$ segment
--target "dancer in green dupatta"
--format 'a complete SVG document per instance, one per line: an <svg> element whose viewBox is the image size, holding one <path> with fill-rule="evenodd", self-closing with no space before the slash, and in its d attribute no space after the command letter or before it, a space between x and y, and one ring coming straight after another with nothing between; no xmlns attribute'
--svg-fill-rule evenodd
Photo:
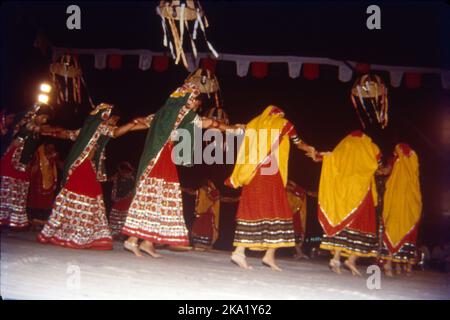
<svg viewBox="0 0 450 320"><path fill-rule="evenodd" d="M62 189L56 198L51 215L38 237L38 241L42 243L50 243L66 247L82 249L87 248L103 250L112 249L112 239L106 216L101 185L99 181L106 181L106 176L104 170L104 150L110 138L116 138L125 134L133 128L138 122L133 121L120 127L115 126L118 120L118 116L111 116L112 106L102 103L86 119L82 128L78 130L67 130L60 128L48 127L43 130L43 134L59 138L75 140L75 142L66 160L62 176Z"/></svg>
<svg viewBox="0 0 450 320"><path fill-rule="evenodd" d="M44 105L36 105L24 114L17 117L17 123L13 125L13 129L9 135L10 141L1 141L8 147L2 156L0 164L1 171L0 172L1 179L0 188L0 226L8 226L14 228L22 228L27 227L29 223L26 211L26 203L30 182L29 165L35 152L40 144L41 138L41 128L48 120L52 113L52 109L48 106Z"/></svg>
<svg viewBox="0 0 450 320"><path fill-rule="evenodd" d="M155 252L154 244L165 244L173 246L189 246L188 233L183 216L182 193L175 164L172 157L172 152L175 143L171 138L180 129L186 130L190 133L191 141L191 154L182 156L184 160L179 162L187 167L193 164L194 125L200 128L216 128L222 131L229 129L234 130L239 126L229 126L212 119L199 117L196 112L201 104L199 89L193 84L188 82L173 92L168 99L163 107L154 114L143 119L134 129L148 129L147 138L138 169L136 189L122 232L130 237L124 243L124 248L132 252L137 256L142 257L141 250L156 258L161 256ZM139 239L145 240L139 245Z"/></svg>

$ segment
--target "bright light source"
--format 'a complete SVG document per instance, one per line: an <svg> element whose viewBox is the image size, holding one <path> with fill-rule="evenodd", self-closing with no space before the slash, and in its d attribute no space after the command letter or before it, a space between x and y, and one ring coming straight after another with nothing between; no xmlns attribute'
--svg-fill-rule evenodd
<svg viewBox="0 0 450 320"><path fill-rule="evenodd" d="M51 86L48 84L45 83L41 84L40 88L41 92L48 93L51 91Z"/></svg>
<svg viewBox="0 0 450 320"><path fill-rule="evenodd" d="M49 100L49 96L45 94L39 94L38 96L38 100L40 103L47 104Z"/></svg>

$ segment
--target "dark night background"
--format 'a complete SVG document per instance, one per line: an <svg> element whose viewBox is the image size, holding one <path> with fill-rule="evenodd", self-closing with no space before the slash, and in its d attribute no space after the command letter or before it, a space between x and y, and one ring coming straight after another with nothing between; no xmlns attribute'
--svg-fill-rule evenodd
<svg viewBox="0 0 450 320"><path fill-rule="evenodd" d="M450 9L446 2L342 2L263 2L201 1L211 26L207 30L207 36L219 53L324 57L374 64L429 67L450 69ZM49 77L50 54L44 56L33 46L38 30L46 35L53 46L73 48L106 48L163 50L160 19L155 12L156 2L4 2L1 6L1 107L15 113L29 107L34 101L38 84ZM349 132L360 127L348 94L356 76L348 83L339 82L336 67L321 66L319 79L311 81L302 78L290 79L286 64L270 64L268 78L255 80L250 73L244 78L237 77L235 63L219 62L216 70L221 86L224 104L232 123L246 123L271 103L283 108L304 140L321 150L330 150ZM400 140L407 142L417 151L421 164L421 179L424 207L419 240L432 246L450 235L450 216L444 214L441 197L444 190L449 190L449 142L444 139L444 121L450 122L450 92L443 90L438 76L424 75L420 89L390 88L390 120L388 128L382 132L374 132L372 137L386 156L390 155L395 144ZM188 73L182 66L171 65L165 73L138 70L138 57L125 57L122 70L95 70L93 56L80 56L85 79L95 103L103 101L113 103L120 109L123 121L155 112L164 102L170 92L182 83ZM224 195L236 195L240 193L222 186L232 169L231 165L199 165L193 168L179 168L181 185L197 188L202 178L211 177ZM127 160L137 167L146 132L130 134L110 143L107 149L107 165L111 174L120 160ZM309 160L299 151L291 150L289 177L308 190L317 190L321 166ZM79 127L90 108L85 95L81 106L65 105L58 108L55 123L70 128ZM236 204L221 204L221 235L215 246L220 249L231 249ZM382 29L371 31L366 28L366 7L371 4L380 4ZM81 30L66 30L66 7L77 3L81 9ZM316 218L315 199L309 199L307 236L322 235ZM192 223L194 198L185 196L185 214L188 226ZM63 156L71 146L69 142L58 142L57 146ZM388 84L388 73L379 73ZM201 40L198 51L206 51Z"/></svg>

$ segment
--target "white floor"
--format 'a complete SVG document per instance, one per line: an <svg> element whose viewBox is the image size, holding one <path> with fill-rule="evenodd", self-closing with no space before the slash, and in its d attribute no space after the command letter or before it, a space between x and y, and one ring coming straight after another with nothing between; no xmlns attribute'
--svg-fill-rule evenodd
<svg viewBox="0 0 450 320"><path fill-rule="evenodd" d="M279 265L285 270L281 273L272 271L261 265L258 259L250 257L249 262L254 266L254 270L248 271L240 269L229 261L229 254L225 252L176 252L161 250L164 259L153 259L148 256L139 259L122 249L121 243L117 242L113 251L76 250L40 244L35 241L35 233L28 232L18 233L7 232L1 235L1 294L4 299L246 299L254 300L265 299L450 299L450 274L444 274L427 271L416 271L412 277L400 276L393 278L381 277L381 289L367 289L368 274L361 278L352 277L347 270L341 276L330 272L324 260L280 260Z"/></svg>

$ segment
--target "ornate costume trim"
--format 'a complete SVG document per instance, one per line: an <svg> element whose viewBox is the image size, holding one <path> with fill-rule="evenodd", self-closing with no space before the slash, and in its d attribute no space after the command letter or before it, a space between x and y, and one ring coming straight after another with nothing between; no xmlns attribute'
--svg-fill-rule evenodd
<svg viewBox="0 0 450 320"><path fill-rule="evenodd" d="M0 225L8 225L15 228L22 228L28 226L29 223L26 211L26 203L30 182L6 176L1 176L0 193Z"/></svg>
<svg viewBox="0 0 450 320"><path fill-rule="evenodd" d="M110 213L109 220L109 224L111 231L112 237L120 235L126 219L128 212L129 211L123 211L113 208Z"/></svg>
<svg viewBox="0 0 450 320"><path fill-rule="evenodd" d="M65 188L63 188L57 197L54 206L51 216L38 237L39 241L45 243L49 242L55 244L67 247L75 248L112 249L112 239L106 218L102 196L100 195L94 198L72 192Z"/></svg>
<svg viewBox="0 0 450 320"><path fill-rule="evenodd" d="M361 206L367 197L371 196L371 186L369 186L367 193L363 198L358 204L358 205L349 212L339 224L333 225L331 220L328 218L329 214L325 212L324 208L321 205L319 201L318 205L318 219L321 226L323 230L325 230L328 235L332 236L341 231L347 225L351 223L354 215Z"/></svg>
<svg viewBox="0 0 450 320"><path fill-rule="evenodd" d="M235 233L234 245L247 247L256 250L264 250L268 248L289 247L295 246L295 238L293 226L291 218L287 220L275 219L261 219L263 220L253 221L238 220Z"/></svg>
<svg viewBox="0 0 450 320"><path fill-rule="evenodd" d="M12 146L16 145L12 158L12 164L15 169L21 172L25 172L28 166L24 164L20 162L20 161L25 144L25 139L18 137L20 138L16 138L12 144Z"/></svg>
<svg viewBox="0 0 450 320"><path fill-rule="evenodd" d="M138 187L141 187L144 181L150 174L152 170L159 158L162 151L165 147L168 142L170 141L172 133L175 131L178 126L189 112L190 111L189 107L186 105L181 108L181 109L177 117L172 129L172 132L169 136L168 139L159 152L155 158L150 161L147 167L144 171L144 172L139 179L139 182Z"/></svg>
<svg viewBox="0 0 450 320"><path fill-rule="evenodd" d="M80 155L77 159L68 170L68 174L66 180L68 180L71 175L75 170L90 154L93 149L96 148L97 142L101 135L105 135L113 138L113 130L114 128L103 123L98 126L96 132L92 136L88 143ZM100 181L105 181L107 176L103 174L101 170L96 170L97 174L97 179ZM102 154L104 159L103 151Z"/></svg>
<svg viewBox="0 0 450 320"><path fill-rule="evenodd" d="M384 260L390 260L396 263L403 263L416 264L418 259L417 249L415 244L409 242L405 242L398 250L397 252L391 255L389 251L385 246L382 248L381 255Z"/></svg>
<svg viewBox="0 0 450 320"><path fill-rule="evenodd" d="M162 179L147 177L141 181L141 185L137 189L136 194L130 207L126 221L122 232L130 236L135 236L156 243L186 245L188 244L188 232L186 228L184 219L180 183L168 182Z"/></svg>
<svg viewBox="0 0 450 320"><path fill-rule="evenodd" d="M337 250L341 250L343 256L354 255L364 257L376 257L378 254L378 240L376 236L372 234L357 231L348 229L345 229L335 235L330 237L326 236L325 235L320 246L321 249L332 251Z"/></svg>

